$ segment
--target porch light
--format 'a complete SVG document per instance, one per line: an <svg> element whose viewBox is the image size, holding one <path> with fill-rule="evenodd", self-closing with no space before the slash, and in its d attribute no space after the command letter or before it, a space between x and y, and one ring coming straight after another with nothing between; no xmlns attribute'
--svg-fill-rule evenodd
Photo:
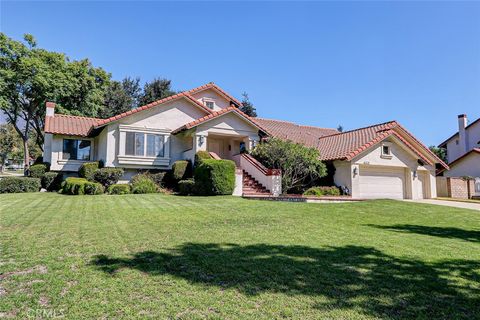
<svg viewBox="0 0 480 320"><path fill-rule="evenodd" d="M252 142L252 147L255 148L257 144L257 142L258 141L254 140Z"/></svg>
<svg viewBox="0 0 480 320"><path fill-rule="evenodd" d="M202 144L203 146L204 140L205 137L201 135L200 137L199 135L199 143L200 147Z"/></svg>
<svg viewBox="0 0 480 320"><path fill-rule="evenodd" d="M416 170L414 170L413 173L413 178L416 179L418 175Z"/></svg>
<svg viewBox="0 0 480 320"><path fill-rule="evenodd" d="M354 167L353 172L354 178L358 173L358 167Z"/></svg>

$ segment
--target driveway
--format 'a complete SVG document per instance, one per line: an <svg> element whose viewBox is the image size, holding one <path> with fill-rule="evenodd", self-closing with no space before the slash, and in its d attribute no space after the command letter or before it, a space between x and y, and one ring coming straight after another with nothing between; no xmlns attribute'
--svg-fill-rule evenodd
<svg viewBox="0 0 480 320"><path fill-rule="evenodd" d="M422 200L405 200L407 201L421 203L438 205L454 207L467 209L478 210L480 211L480 204L474 203L462 202L456 201L434 200L436 199L424 199Z"/></svg>

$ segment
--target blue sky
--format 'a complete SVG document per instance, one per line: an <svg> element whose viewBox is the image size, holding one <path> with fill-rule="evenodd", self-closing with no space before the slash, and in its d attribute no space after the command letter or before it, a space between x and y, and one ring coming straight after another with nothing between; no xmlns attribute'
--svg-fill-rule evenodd
<svg viewBox="0 0 480 320"><path fill-rule="evenodd" d="M174 2L141 1L137 2L16 2L0 1L0 29L10 37L21 39L23 33L33 33L40 47L62 52L75 59L88 58L111 73L115 79L138 75L145 81L159 76L171 79L176 90L183 90L213 81L238 98L247 90L261 117L287 120L310 125L333 127L342 124L346 130L395 119L405 126L426 144L437 144L456 131L456 114L467 113L472 121L480 116L480 2Z"/></svg>

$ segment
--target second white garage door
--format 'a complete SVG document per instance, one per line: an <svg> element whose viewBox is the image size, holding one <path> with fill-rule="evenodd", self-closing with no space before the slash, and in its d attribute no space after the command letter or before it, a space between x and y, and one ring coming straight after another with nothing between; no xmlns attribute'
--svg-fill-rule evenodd
<svg viewBox="0 0 480 320"><path fill-rule="evenodd" d="M369 199L380 199L384 198L393 199L405 199L405 172L403 168L360 166L360 174L359 178L360 186L360 198Z"/></svg>

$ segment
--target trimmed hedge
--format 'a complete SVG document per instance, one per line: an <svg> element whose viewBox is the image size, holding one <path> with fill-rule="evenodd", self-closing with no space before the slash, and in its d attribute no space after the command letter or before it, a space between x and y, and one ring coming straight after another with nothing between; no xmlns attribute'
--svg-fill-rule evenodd
<svg viewBox="0 0 480 320"><path fill-rule="evenodd" d="M127 184L112 184L114 185L110 185L108 189L108 193L112 195L117 195L130 194L130 186Z"/></svg>
<svg viewBox="0 0 480 320"><path fill-rule="evenodd" d="M173 180L176 182L190 178L191 178L192 173L191 162L186 160L178 160L177 162L176 160L172 166L172 172L171 170Z"/></svg>
<svg viewBox="0 0 480 320"><path fill-rule="evenodd" d="M41 181L39 178L25 177L7 177L0 179L0 193L15 193L34 192L38 192L41 187Z"/></svg>
<svg viewBox="0 0 480 320"><path fill-rule="evenodd" d="M63 174L59 172L48 172L44 174L44 175L41 179L41 186L48 191L57 191L61 189L61 185L63 180Z"/></svg>
<svg viewBox="0 0 480 320"><path fill-rule="evenodd" d="M195 181L192 179L188 179L186 180L182 180L178 182L178 187L180 196L181 195L190 195L195 194Z"/></svg>
<svg viewBox="0 0 480 320"><path fill-rule="evenodd" d="M208 151L199 151L195 154L194 161L194 167L196 167L200 165L203 160L213 159Z"/></svg>
<svg viewBox="0 0 480 320"><path fill-rule="evenodd" d="M139 194L156 193L158 192L158 187L152 179L146 174L140 174L135 176L134 176L131 181L131 192L135 194Z"/></svg>
<svg viewBox="0 0 480 320"><path fill-rule="evenodd" d="M109 186L117 183L119 179L123 176L124 172L125 171L121 168L103 168L96 170L93 175L94 180L99 183L103 185L106 188L110 187Z"/></svg>
<svg viewBox="0 0 480 320"><path fill-rule="evenodd" d="M80 168L78 173L79 177L84 178L90 181L94 181L94 176L95 172L99 169L99 162L86 162L88 163L83 163Z"/></svg>
<svg viewBox="0 0 480 320"><path fill-rule="evenodd" d="M147 173L146 173L155 183L159 188L163 187L164 180L165 178L166 172L151 173L149 172Z"/></svg>
<svg viewBox="0 0 480 320"><path fill-rule="evenodd" d="M40 179L44 176L46 172L48 172L50 168L50 164L48 163L38 163L40 164L35 164L29 167L29 176L33 178L40 178Z"/></svg>
<svg viewBox="0 0 480 320"><path fill-rule="evenodd" d="M94 182L90 182L84 178L68 177L64 182L62 188L62 193L72 195L95 195L104 193L104 187L100 183Z"/></svg>
<svg viewBox="0 0 480 320"><path fill-rule="evenodd" d="M306 190L303 194L304 195L323 196L340 196L341 192L339 188L334 186L330 187L323 186L320 186L316 187L312 187Z"/></svg>
<svg viewBox="0 0 480 320"><path fill-rule="evenodd" d="M235 163L230 160L220 160L208 159L202 161L200 165L195 170L194 179L196 192L201 195L232 195L235 185Z"/></svg>

